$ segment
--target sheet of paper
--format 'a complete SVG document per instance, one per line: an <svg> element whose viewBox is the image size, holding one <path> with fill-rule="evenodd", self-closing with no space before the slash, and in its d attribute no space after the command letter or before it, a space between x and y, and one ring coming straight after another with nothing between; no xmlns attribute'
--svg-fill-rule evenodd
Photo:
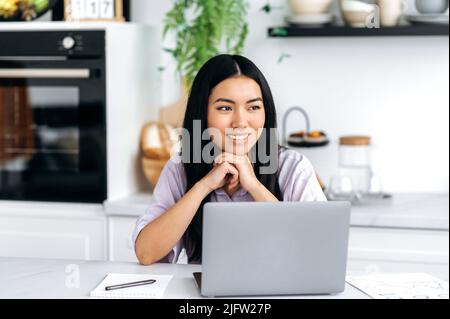
<svg viewBox="0 0 450 319"><path fill-rule="evenodd" d="M401 273L399 274L376 274L357 276L349 276L346 281L353 286L370 296L376 299L449 299L449 283L424 273Z"/></svg>
<svg viewBox="0 0 450 319"><path fill-rule="evenodd" d="M166 288L173 276L171 275L134 274L127 274L109 273L102 281L90 294L91 297L110 298L161 298L163 295ZM154 279L157 281L151 284L139 286L124 288L106 291L104 287L108 286L132 282L147 280Z"/></svg>

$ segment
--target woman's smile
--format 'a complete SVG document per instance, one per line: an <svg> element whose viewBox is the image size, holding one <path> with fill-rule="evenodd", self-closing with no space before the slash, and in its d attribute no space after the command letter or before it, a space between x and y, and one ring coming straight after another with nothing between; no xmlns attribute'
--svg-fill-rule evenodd
<svg viewBox="0 0 450 319"><path fill-rule="evenodd" d="M237 133L233 134L226 134L226 137L230 139L236 144L246 144L248 141L248 139L251 134L252 133Z"/></svg>

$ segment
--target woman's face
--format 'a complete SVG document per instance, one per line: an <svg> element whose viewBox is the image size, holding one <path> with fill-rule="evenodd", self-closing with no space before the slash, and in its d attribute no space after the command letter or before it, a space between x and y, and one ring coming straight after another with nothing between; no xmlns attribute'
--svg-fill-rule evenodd
<svg viewBox="0 0 450 319"><path fill-rule="evenodd" d="M209 129L209 133L216 145L220 147L222 151L239 155L243 155L248 154L249 150L254 146L262 132L265 122L265 113L261 90L259 85L253 79L243 76L237 76L224 80L214 87L209 97L208 104L207 125Z"/></svg>

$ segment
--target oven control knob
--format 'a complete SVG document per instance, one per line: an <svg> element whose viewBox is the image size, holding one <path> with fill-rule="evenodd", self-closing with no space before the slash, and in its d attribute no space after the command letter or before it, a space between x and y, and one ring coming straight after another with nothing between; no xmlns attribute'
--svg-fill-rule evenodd
<svg viewBox="0 0 450 319"><path fill-rule="evenodd" d="M70 36L68 36L64 38L62 42L62 46L66 49L69 50L74 48L76 44L76 42L74 38Z"/></svg>

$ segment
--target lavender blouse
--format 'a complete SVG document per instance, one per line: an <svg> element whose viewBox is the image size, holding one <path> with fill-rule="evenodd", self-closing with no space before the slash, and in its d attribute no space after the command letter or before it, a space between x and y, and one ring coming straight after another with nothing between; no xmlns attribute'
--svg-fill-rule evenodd
<svg viewBox="0 0 450 319"><path fill-rule="evenodd" d="M303 155L295 151L287 149L281 152L279 156L279 176L278 180L281 192L283 195L283 201L326 201L326 198L318 182L311 162ZM162 170L160 177L154 189L151 201L145 212L138 220L132 235L132 242L135 243L139 233L144 227L169 209L185 194L187 182L183 164L179 155L176 155L171 158ZM255 200L252 197L246 190L241 187L230 198L226 192L222 189L215 190L210 198L212 202L250 202ZM190 247L186 246L185 234L178 242L169 254L158 262L176 263L181 252L185 247L188 254Z"/></svg>

